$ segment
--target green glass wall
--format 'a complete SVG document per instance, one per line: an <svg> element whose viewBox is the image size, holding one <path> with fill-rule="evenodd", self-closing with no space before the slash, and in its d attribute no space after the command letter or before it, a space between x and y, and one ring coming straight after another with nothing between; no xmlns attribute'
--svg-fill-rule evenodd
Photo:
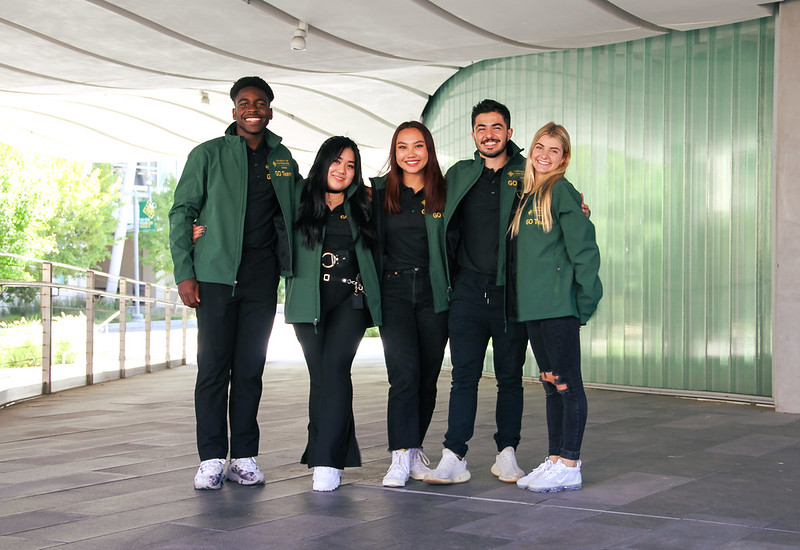
<svg viewBox="0 0 800 550"><path fill-rule="evenodd" d="M564 125L572 135L573 157L567 176L583 193L591 209L603 261L601 272L606 294L595 316L582 331L583 370L586 381L607 384L766 396L771 396L771 306L772 134L774 19L767 19L595 48L539 54L481 62L460 71L437 91L426 109L425 122L433 132L442 164L446 167L459 158L471 157L475 147L470 138L470 108L482 98L494 98L510 106L515 142L526 151L536 130L551 119ZM532 377L538 371L531 359L524 374Z"/></svg>

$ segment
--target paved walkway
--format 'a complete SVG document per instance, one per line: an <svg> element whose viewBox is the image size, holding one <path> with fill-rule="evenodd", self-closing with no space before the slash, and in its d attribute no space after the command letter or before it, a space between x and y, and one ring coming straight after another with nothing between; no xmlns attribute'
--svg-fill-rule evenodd
<svg viewBox="0 0 800 550"><path fill-rule="evenodd" d="M342 488L332 493L313 493L309 469L297 463L305 442L308 379L304 364L293 359L268 362L260 418L262 438L259 462L268 477L266 487L247 488L228 483L219 491L200 492L191 487L196 465L192 393L195 369L192 365L51 395L0 409L0 548L19 550L42 548L97 549L437 549L682 549L775 550L800 548L800 415L777 414L769 408L604 391L589 391L590 414L583 451L584 490L559 494L536 494L499 481L488 471L493 461L494 388L492 379L482 380L476 432L468 458L473 480L456 486L431 486L412 480L404 490L379 486L388 463L384 417L387 384L380 354L371 348L361 352L354 370L357 431L365 465L344 471ZM541 388L528 383L520 463L527 470L539 463L546 449ZM442 373L439 404L427 441L428 455L437 463L445 426L449 372Z"/></svg>

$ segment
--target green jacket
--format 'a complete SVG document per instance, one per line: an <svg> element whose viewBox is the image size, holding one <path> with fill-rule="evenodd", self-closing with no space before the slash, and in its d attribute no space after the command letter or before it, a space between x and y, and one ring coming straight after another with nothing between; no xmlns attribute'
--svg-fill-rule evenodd
<svg viewBox="0 0 800 550"><path fill-rule="evenodd" d="M427 245L429 256L429 273L433 292L434 306L434 311L438 313L449 309L450 280L446 249L443 213L438 212L425 212L425 220L427 235ZM375 257L378 274L382 275L385 263L386 226L387 214L384 207L386 179L382 176L371 179L373 193L372 197L373 217L378 243L378 248Z"/></svg>
<svg viewBox="0 0 800 550"><path fill-rule="evenodd" d="M505 243L515 198L516 191L523 181L526 158L520 153L520 149L513 141L508 140L507 149L510 155L510 159L504 167L501 179L500 200L500 220L499 225L496 229L499 237L499 244L497 264L497 286L505 286L506 266L506 250ZM458 162L449 169L446 174L447 192L444 216L444 221L447 233L451 235L456 228L450 225L455 217L459 204L480 177L485 165L484 160L476 150L473 160L463 160ZM451 249L449 253L451 258L456 258L456 251ZM452 241L452 237L448 235L448 240Z"/></svg>
<svg viewBox="0 0 800 550"><path fill-rule="evenodd" d="M322 243L324 239L324 227L322 237L312 250L303 244L303 236L299 229L294 230L293 272L286 279L286 296L284 310L286 323L312 323L316 325L320 319L320 290ZM350 199L356 188L352 184L345 192L344 210L348 218L355 244L355 251L368 308L374 325L381 326L381 300L379 283L372 252L362 239L357 239L357 229L352 219ZM298 185L295 196L295 204L299 206L303 185Z"/></svg>
<svg viewBox="0 0 800 550"><path fill-rule="evenodd" d="M241 258L247 194L248 173L246 144L244 138L235 134L235 123L228 127L224 136L200 144L191 151L174 194L174 202L169 214L170 226L170 244L174 267L175 283L192 278L205 282L234 285ZM297 165L288 149L280 143L281 138L267 129L266 140L268 147L269 174L274 187L282 215L275 218L278 240L277 251L283 273L290 269L291 232L286 229L291 226L294 209L294 189L300 178ZM197 242L195 247L192 243L192 223L207 226L206 233Z"/></svg>
<svg viewBox="0 0 800 550"><path fill-rule="evenodd" d="M517 293L518 321L526 321L571 316L578 317L584 325L595 311L603 293L602 285L599 278L600 256L596 242L594 225L582 211L580 194L566 178L561 178L553 185L551 210L553 219L553 228L546 234L537 219L535 209L529 204L521 219L519 235L510 243L517 248L516 283Z"/></svg>

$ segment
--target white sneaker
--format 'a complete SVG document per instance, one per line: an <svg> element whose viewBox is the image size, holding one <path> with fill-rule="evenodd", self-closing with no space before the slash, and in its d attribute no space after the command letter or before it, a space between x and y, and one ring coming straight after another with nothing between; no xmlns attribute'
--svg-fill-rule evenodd
<svg viewBox="0 0 800 550"><path fill-rule="evenodd" d="M543 473L528 484L527 488L532 491L537 492L556 492L581 489L582 485L581 468L581 462L579 461L576 467L567 467L560 458L556 463L549 468Z"/></svg>
<svg viewBox="0 0 800 550"><path fill-rule="evenodd" d="M543 463L542 463L529 474L517 480L517 486L522 489L527 489L532 482L537 478L544 474L554 463L547 457Z"/></svg>
<svg viewBox="0 0 800 550"><path fill-rule="evenodd" d="M491 466L491 473L504 482L512 483L525 476L525 472L518 466L515 455L515 451L512 446L506 447L497 455L495 463Z"/></svg>
<svg viewBox="0 0 800 550"><path fill-rule="evenodd" d="M335 468L322 466L314 467L312 487L314 491L327 492L337 489L340 484L341 474L341 470Z"/></svg>
<svg viewBox="0 0 800 550"><path fill-rule="evenodd" d="M413 448L409 450L409 473L410 477L416 480L423 480L425 476L431 472L430 466L430 461L421 448Z"/></svg>
<svg viewBox="0 0 800 550"><path fill-rule="evenodd" d="M228 480L234 481L242 485L256 485L265 483L265 477L257 465L254 457L231 459L226 476Z"/></svg>
<svg viewBox="0 0 800 550"><path fill-rule="evenodd" d="M411 450L396 450L392 452L392 463L385 476L381 484L386 487L404 487L409 477L410 459Z"/></svg>
<svg viewBox="0 0 800 550"><path fill-rule="evenodd" d="M442 458L438 466L423 478L423 482L434 484L445 484L462 483L467 481L471 478L471 474L467 469L467 464L465 459L460 458L449 449L444 448L442 452Z"/></svg>
<svg viewBox="0 0 800 550"><path fill-rule="evenodd" d="M223 476L226 460L222 458L203 460L194 478L194 488L200 490L216 490L221 488L223 481Z"/></svg>

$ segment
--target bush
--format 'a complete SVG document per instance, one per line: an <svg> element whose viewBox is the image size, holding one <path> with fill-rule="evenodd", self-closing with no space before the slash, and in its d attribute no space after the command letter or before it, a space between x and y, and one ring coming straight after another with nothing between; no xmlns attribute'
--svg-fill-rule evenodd
<svg viewBox="0 0 800 550"><path fill-rule="evenodd" d="M0 322L0 368L42 367L42 325L40 320L27 320L23 316L20 320ZM52 364L70 364L75 362L78 356L73 338L61 339L53 342L52 357ZM54 325L67 325L70 333L80 332L85 324L85 316L68 316L63 314L54 319Z"/></svg>

